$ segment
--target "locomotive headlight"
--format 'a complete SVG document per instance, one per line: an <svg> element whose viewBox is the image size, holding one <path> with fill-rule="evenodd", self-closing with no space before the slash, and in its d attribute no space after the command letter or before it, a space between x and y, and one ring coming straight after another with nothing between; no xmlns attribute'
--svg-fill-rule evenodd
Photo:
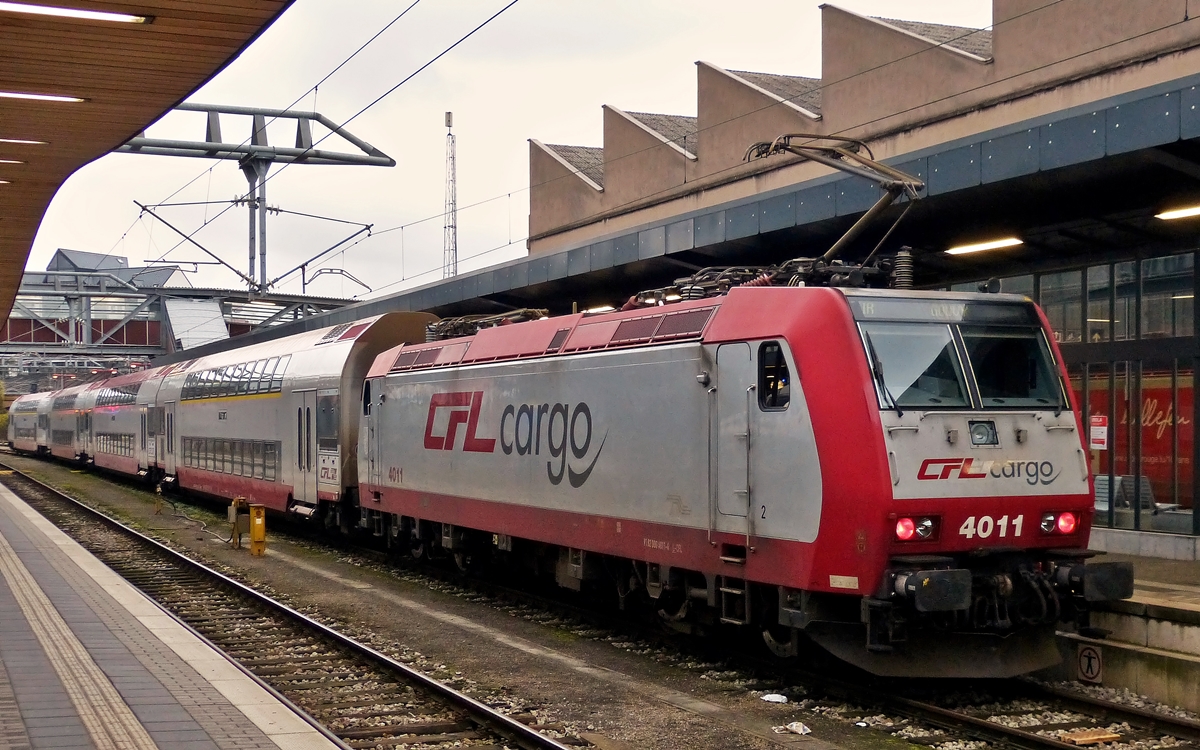
<svg viewBox="0 0 1200 750"><path fill-rule="evenodd" d="M1040 526L1042 532L1048 534L1052 533L1055 529L1057 519L1054 513L1044 513L1041 519Z"/></svg>
<svg viewBox="0 0 1200 750"><path fill-rule="evenodd" d="M934 525L932 518L922 518L917 522L915 530L917 537L923 540L933 537Z"/></svg>
<svg viewBox="0 0 1200 750"><path fill-rule="evenodd" d="M969 424L969 431L972 445L977 446L987 446L998 445L998 436L994 421L971 421Z"/></svg>

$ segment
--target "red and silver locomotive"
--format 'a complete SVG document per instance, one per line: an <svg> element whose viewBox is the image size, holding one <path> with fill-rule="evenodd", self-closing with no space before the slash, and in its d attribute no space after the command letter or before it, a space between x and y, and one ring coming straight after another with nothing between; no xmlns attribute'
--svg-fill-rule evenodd
<svg viewBox="0 0 1200 750"><path fill-rule="evenodd" d="M379 355L364 387L364 424L359 434L360 506L399 523L415 544L470 554L489 542L506 550L527 541L557 548L556 577L566 587L594 579L643 590L674 618L757 626L778 653L789 653L803 633L846 660L883 675L1015 675L1056 661L1052 630L1060 619L1086 621L1086 602L1129 596L1133 574L1125 564L1083 564L1093 508L1086 456L1060 359L1037 308L1025 297L776 286L733 289L723 297L600 315L580 314L482 330L473 336L397 348Z"/></svg>

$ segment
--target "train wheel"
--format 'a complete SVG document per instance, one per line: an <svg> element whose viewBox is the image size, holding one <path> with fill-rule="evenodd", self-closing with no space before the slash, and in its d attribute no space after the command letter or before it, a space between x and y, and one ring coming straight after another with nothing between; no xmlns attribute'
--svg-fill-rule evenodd
<svg viewBox="0 0 1200 750"><path fill-rule="evenodd" d="M792 658L798 655L799 640L798 631L793 628L784 628L780 626L774 626L763 629L762 634L764 642L770 651L779 658Z"/></svg>
<svg viewBox="0 0 1200 750"><path fill-rule="evenodd" d="M456 567L463 573L467 573L471 571L473 567L472 562L473 564L472 556L462 551L458 551L453 553L453 557Z"/></svg>

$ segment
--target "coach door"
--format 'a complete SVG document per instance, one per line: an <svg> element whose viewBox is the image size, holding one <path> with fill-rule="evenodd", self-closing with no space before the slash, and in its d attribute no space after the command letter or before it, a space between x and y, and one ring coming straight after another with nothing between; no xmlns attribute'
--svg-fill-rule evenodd
<svg viewBox="0 0 1200 750"><path fill-rule="evenodd" d="M174 475L176 470L176 453L175 418L175 401L165 403L164 412L165 429L164 442L165 450L162 461L165 472L170 475Z"/></svg>
<svg viewBox="0 0 1200 750"><path fill-rule="evenodd" d="M315 426L316 414L316 391L311 391L295 392L293 401L296 405L294 423L295 435L296 461L295 465L297 479L294 484L293 494L295 500L315 505L318 501L317 496L317 462Z"/></svg>
<svg viewBox="0 0 1200 750"><path fill-rule="evenodd" d="M717 530L750 535L752 522L748 510L752 501L749 471L752 440L751 429L752 409L756 386L750 345L742 343L721 345L717 350L716 408L716 511L715 526Z"/></svg>

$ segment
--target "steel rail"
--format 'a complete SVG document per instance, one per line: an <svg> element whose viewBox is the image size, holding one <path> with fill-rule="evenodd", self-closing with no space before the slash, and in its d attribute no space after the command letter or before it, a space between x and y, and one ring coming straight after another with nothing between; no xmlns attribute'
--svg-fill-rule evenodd
<svg viewBox="0 0 1200 750"><path fill-rule="evenodd" d="M1046 700L1055 700L1067 707L1083 712L1099 712L1115 721L1123 721L1135 726L1143 726L1152 731L1163 730L1175 736L1200 743L1200 722L1194 720L1173 716L1134 706L1126 705L1076 692L1071 690L1033 683L1027 683L1021 688L1023 692L1034 693Z"/></svg>
<svg viewBox="0 0 1200 750"><path fill-rule="evenodd" d="M103 524L133 539L178 564L226 586L267 609L283 616L412 683L424 689L462 711L485 727L528 750L574 750L565 745L427 675L341 633L275 600L268 596L189 557L52 487L1 460L0 466ZM319 724L301 711L301 715Z"/></svg>

